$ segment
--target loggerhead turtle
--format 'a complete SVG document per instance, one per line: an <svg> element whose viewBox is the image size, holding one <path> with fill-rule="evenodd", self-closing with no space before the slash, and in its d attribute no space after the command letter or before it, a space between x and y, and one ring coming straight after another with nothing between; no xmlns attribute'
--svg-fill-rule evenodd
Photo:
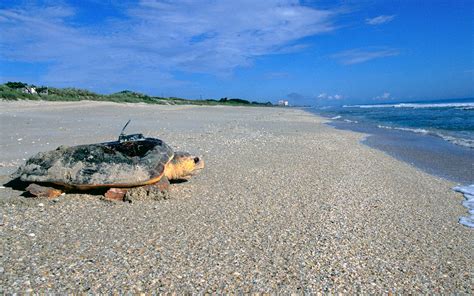
<svg viewBox="0 0 474 296"><path fill-rule="evenodd" d="M169 180L187 179L204 168L204 163L201 158L185 152L176 152L160 139L145 137L141 134L124 135L123 131L130 121L123 128L118 141L68 147L62 146L53 151L41 152L27 160L12 176L24 182L32 183L25 190L36 196L53 198L59 196L64 191L81 191L101 189L108 190L105 194L106 199L113 200L125 200L135 192L149 195L161 193L166 199L166 194L169 184ZM49 184L54 187L45 187Z"/></svg>

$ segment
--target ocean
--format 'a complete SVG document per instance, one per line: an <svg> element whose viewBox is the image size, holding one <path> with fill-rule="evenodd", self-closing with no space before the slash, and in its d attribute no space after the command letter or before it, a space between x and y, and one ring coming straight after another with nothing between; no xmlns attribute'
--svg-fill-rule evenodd
<svg viewBox="0 0 474 296"><path fill-rule="evenodd" d="M455 190L463 193L466 199L465 205L469 210L470 216L460 218L460 223L474 228L474 98L468 99L446 100L440 101L406 102L383 104L347 105L336 107L315 107L308 110L312 112L331 119L330 125L340 129L345 129L370 134L362 142L368 146L379 149L398 159L409 163L429 173L459 183Z"/></svg>

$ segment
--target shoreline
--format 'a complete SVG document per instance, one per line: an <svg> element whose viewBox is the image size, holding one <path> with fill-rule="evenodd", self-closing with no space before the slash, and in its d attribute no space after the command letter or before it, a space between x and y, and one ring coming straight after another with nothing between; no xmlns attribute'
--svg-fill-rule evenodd
<svg viewBox="0 0 474 296"><path fill-rule="evenodd" d="M129 204L110 204L88 194L68 194L56 202L20 197L21 192L5 188L0 189L4 240L2 247L4 268L0 282L5 292L35 290L63 292L80 290L94 292L118 291L257 292L329 292L470 293L470 270L472 263L472 231L456 222L466 212L461 203L463 195L452 192L453 183L433 176L360 143L363 134L326 127L324 118L302 110L280 108L176 106L138 106L90 103L26 106L0 102L3 133L0 143L2 151L0 163L12 163L0 170L2 185L8 178L7 172L24 159L39 151L53 149L60 145L74 145L115 139L126 121L132 119L127 133L141 132L148 136L159 137L176 149L189 151L202 156L208 167L188 182L172 185L172 198L164 201L140 201Z"/></svg>
<svg viewBox="0 0 474 296"><path fill-rule="evenodd" d="M473 201L474 175L474 149L455 144L429 134L414 133L407 130L392 128L380 128L380 125L376 125L365 122L361 122L349 120L340 121L341 116L332 117L312 111L311 113L319 115L330 120L327 125L337 129L364 133L366 136L359 142L366 146L380 151L398 160L408 164L429 174L457 184L452 190L462 193L466 199L462 203L466 209L467 213L459 218L459 223L467 227L474 228L474 205Z"/></svg>
<svg viewBox="0 0 474 296"><path fill-rule="evenodd" d="M461 147L430 135L425 135L413 133L408 131L388 130L365 126L354 126L350 123L333 122L328 125L338 129L367 133L367 137L363 138L361 143L371 148L379 150L396 159L402 161L436 177L440 177L449 181L464 185L474 183L474 175L472 172L472 166L474 162L474 155L470 148Z"/></svg>
<svg viewBox="0 0 474 296"><path fill-rule="evenodd" d="M402 161L434 176L443 178L449 181L464 185L471 185L474 181L474 173L471 171L474 164L474 150L448 142L443 139L430 135L420 134L402 130L382 128L369 123L348 121L339 121L314 111L310 112L328 119L328 125L336 129L352 131L367 134L365 138L361 140L361 143L369 147L379 150L396 159Z"/></svg>

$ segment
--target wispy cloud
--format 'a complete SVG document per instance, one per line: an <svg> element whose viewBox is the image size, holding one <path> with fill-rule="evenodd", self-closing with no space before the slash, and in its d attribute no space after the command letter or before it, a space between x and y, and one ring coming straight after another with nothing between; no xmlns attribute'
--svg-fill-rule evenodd
<svg viewBox="0 0 474 296"><path fill-rule="evenodd" d="M371 60L385 57L396 56L400 53L397 49L382 49L353 49L344 51L331 55L331 57L337 59L341 63L347 65L357 64L366 62Z"/></svg>
<svg viewBox="0 0 474 296"><path fill-rule="evenodd" d="M390 100L394 99L389 92L384 92L382 95L374 97L373 100Z"/></svg>
<svg viewBox="0 0 474 296"><path fill-rule="evenodd" d="M60 85L80 85L90 87L104 85L112 89L119 87L136 88L152 84L162 87L182 83L172 75L176 71L225 75L231 73L237 67L243 67L251 65L255 57L301 50L304 45L298 41L302 38L334 30L333 22L336 12L329 10L320 10L301 5L294 0L252 1L167 1L143 0L123 10L125 18L110 20L104 24L91 26L74 22L75 7L66 5L42 7L30 8L0 10L0 30L2 34L0 41L0 54L2 58L12 61L41 62L50 64L42 82Z"/></svg>
<svg viewBox="0 0 474 296"><path fill-rule="evenodd" d="M395 15L382 15L372 18L368 18L365 20L367 24L372 25L378 25L390 22L395 18Z"/></svg>

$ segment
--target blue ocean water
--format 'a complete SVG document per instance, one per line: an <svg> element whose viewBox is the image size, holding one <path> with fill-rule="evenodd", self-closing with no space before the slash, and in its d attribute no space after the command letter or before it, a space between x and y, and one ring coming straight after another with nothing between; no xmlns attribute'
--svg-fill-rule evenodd
<svg viewBox="0 0 474 296"><path fill-rule="evenodd" d="M329 107L317 108L318 113L328 116L334 120L357 123L373 124L379 128L400 130L409 132L435 136L454 144L470 148L474 148L474 98L470 99L407 103L384 104L362 105L347 105L340 107Z"/></svg>
<svg viewBox="0 0 474 296"><path fill-rule="evenodd" d="M474 98L471 99L382 104L362 105L349 105L338 107L315 107L310 111L331 119L331 125L337 128L361 132L371 135L362 142L369 146L379 149L401 160L416 166L427 172L461 184L452 189L463 194L466 200L462 203L468 210L468 216L459 218L459 223L474 229Z"/></svg>

